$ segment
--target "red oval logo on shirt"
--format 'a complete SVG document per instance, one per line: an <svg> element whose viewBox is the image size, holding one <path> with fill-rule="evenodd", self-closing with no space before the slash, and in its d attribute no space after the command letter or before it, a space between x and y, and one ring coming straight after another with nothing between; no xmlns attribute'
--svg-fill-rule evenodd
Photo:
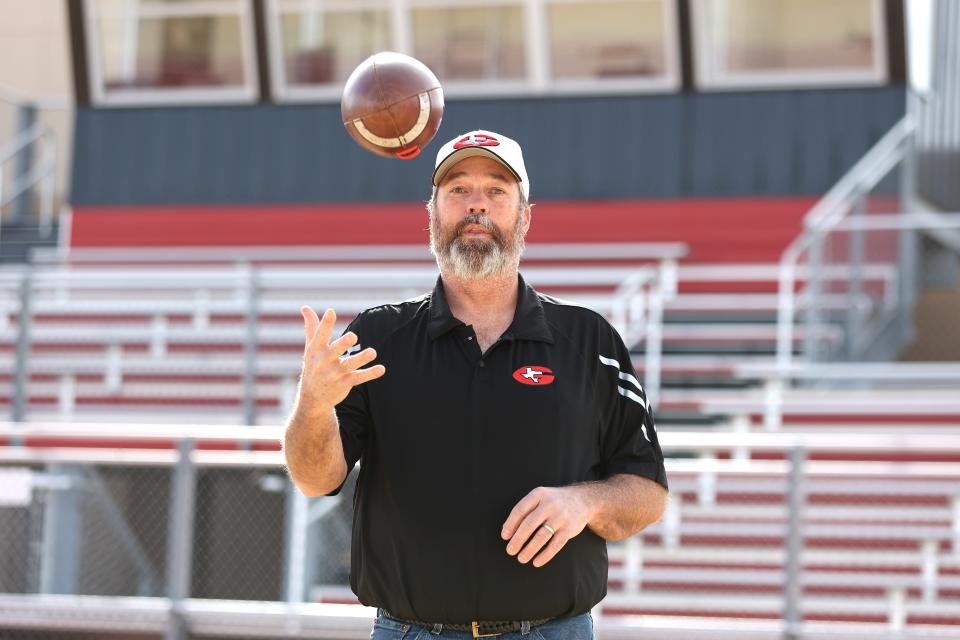
<svg viewBox="0 0 960 640"><path fill-rule="evenodd" d="M518 382L528 385L541 386L551 384L555 377L551 369L540 366L532 365L518 368L513 374L513 378Z"/></svg>

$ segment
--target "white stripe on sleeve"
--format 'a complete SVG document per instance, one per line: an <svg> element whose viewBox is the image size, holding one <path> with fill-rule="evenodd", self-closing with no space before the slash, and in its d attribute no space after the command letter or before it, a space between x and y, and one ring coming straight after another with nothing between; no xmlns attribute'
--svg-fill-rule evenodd
<svg viewBox="0 0 960 640"><path fill-rule="evenodd" d="M644 406L642 398L631 391L618 386L618 392L622 395ZM645 439L649 442L651 442L647 432L645 424L641 423L641 428Z"/></svg>
<svg viewBox="0 0 960 640"><path fill-rule="evenodd" d="M621 368L620 364L617 360L600 355L599 358L602 363L617 369L619 378L635 386L637 390L643 393L643 389L636 377L629 373L624 372L620 370Z"/></svg>

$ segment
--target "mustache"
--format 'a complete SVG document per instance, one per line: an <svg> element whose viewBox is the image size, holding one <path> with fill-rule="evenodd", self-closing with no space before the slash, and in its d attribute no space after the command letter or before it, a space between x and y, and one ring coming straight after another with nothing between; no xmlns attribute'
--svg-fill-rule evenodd
<svg viewBox="0 0 960 640"><path fill-rule="evenodd" d="M465 230L469 226L474 225L483 227L483 229L497 237L501 236L499 230L487 216L479 214L471 214L459 222L454 229L454 237L459 237Z"/></svg>

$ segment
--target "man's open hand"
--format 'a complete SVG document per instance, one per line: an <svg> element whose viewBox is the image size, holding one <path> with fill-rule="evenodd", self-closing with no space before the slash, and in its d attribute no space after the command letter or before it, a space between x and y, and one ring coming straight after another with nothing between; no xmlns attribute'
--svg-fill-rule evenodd
<svg viewBox="0 0 960 640"><path fill-rule="evenodd" d="M541 567L551 560L569 540L581 533L593 515L595 508L589 491L584 491L582 487L572 486L568 487L538 487L529 493L514 507L502 528L501 537L508 542L506 549L508 554L516 556L521 563L526 563L533 559L533 566Z"/></svg>
<svg viewBox="0 0 960 640"><path fill-rule="evenodd" d="M334 309L327 309L321 319L311 307L305 306L300 308L305 324L305 346L299 395L299 401L313 408L331 408L338 404L346 397L353 386L381 377L385 372L385 367L379 364L365 369L360 368L376 359L377 354L373 348L367 348L350 356L344 356L345 352L358 343L358 337L351 331L330 342L336 319Z"/></svg>

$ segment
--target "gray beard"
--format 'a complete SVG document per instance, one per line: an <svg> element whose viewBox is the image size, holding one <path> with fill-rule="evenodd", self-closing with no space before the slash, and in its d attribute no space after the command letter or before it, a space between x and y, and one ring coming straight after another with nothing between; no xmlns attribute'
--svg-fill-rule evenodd
<svg viewBox="0 0 960 640"><path fill-rule="evenodd" d="M432 215L430 222L430 247L441 271L464 280L478 280L490 277L504 272L511 268L516 271L525 246L521 215L518 213L512 237L508 237L485 216L479 215L468 216L451 231L445 234L440 227L437 215ZM482 226L493 235L487 240L467 240L462 235L464 229L471 224Z"/></svg>

